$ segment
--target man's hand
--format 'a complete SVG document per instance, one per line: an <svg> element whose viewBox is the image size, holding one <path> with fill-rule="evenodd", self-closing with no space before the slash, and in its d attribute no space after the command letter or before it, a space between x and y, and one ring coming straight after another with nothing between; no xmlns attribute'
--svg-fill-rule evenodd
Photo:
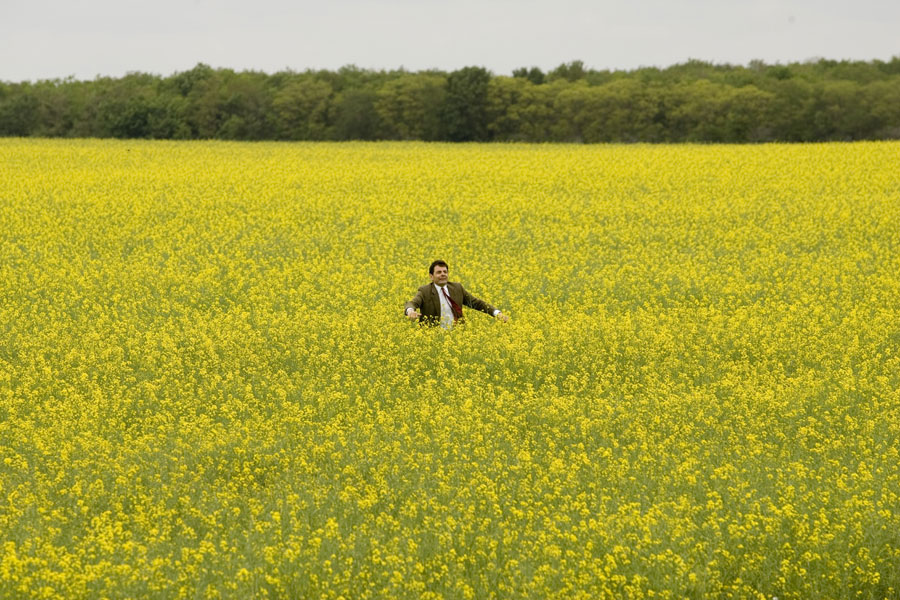
<svg viewBox="0 0 900 600"><path fill-rule="evenodd" d="M406 316L411 320L416 320L421 316L419 312L414 309L410 311L407 311Z"/></svg>
<svg viewBox="0 0 900 600"><path fill-rule="evenodd" d="M503 322L508 322L509 318L509 317L501 312L498 312L495 318Z"/></svg>

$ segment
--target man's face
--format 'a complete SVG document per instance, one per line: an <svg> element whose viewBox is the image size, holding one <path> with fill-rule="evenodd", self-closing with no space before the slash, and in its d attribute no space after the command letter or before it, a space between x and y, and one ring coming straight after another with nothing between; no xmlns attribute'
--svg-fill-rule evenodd
<svg viewBox="0 0 900 600"><path fill-rule="evenodd" d="M430 275L432 281L439 286L443 286L447 284L448 278L448 268L440 265L436 265Z"/></svg>

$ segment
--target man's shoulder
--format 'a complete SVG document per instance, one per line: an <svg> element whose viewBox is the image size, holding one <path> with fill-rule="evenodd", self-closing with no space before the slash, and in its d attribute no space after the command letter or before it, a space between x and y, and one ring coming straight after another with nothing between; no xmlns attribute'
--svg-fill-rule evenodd
<svg viewBox="0 0 900 600"><path fill-rule="evenodd" d="M433 287L433 283L428 283L419 287L418 290L420 292L425 293L429 292L429 289Z"/></svg>

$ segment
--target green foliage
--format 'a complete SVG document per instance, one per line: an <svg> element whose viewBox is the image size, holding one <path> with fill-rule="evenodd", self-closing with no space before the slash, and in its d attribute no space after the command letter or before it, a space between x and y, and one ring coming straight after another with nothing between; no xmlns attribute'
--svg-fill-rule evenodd
<svg viewBox="0 0 900 600"><path fill-rule="evenodd" d="M27 136L34 130L38 123L38 97L32 90L32 85L25 83L20 85L4 85L0 90L0 134L12 136Z"/></svg>
<svg viewBox="0 0 900 600"><path fill-rule="evenodd" d="M597 71L577 60L562 64L546 74L537 66L515 69L511 77L494 75L482 67L467 67L448 73L440 71L372 71L349 65L333 71L236 72L199 63L192 69L166 77L137 73L83 82L72 79L0 84L0 136L156 138L163 139L306 140L547 141L588 142L747 142L899 139L900 129L900 55L888 61L840 61L821 59L801 63L769 64L755 59L745 66L691 60L665 68L647 67L629 71Z"/></svg>
<svg viewBox="0 0 900 600"><path fill-rule="evenodd" d="M397 78L389 81L376 93L375 110L380 119L384 138L388 139L407 140L436 140L440 138L440 128L439 111L445 101L447 81L443 75L424 73L418 74L403 74Z"/></svg>
<svg viewBox="0 0 900 600"><path fill-rule="evenodd" d="M534 84L539 85L545 82L545 75L538 67L524 68L525 67L513 70L513 77L526 79Z"/></svg>
<svg viewBox="0 0 900 600"><path fill-rule="evenodd" d="M488 95L488 86L492 75L483 67L465 67L450 74L447 79L447 93L440 111L444 136L448 141L484 141L488 139L487 107Z"/></svg>
<svg viewBox="0 0 900 600"><path fill-rule="evenodd" d="M548 81L552 82L553 80L563 79L567 81L572 82L585 78L587 71L585 70L583 62L578 59L569 63L565 63L560 65L548 74Z"/></svg>
<svg viewBox="0 0 900 600"><path fill-rule="evenodd" d="M313 78L306 78L290 82L275 95L273 106L280 127L278 131L280 139L301 140L322 140L327 138L328 126L328 115L333 89L328 82Z"/></svg>
<svg viewBox="0 0 900 600"><path fill-rule="evenodd" d="M771 122L774 95L750 85L738 89L700 79L690 83L682 83L672 88L666 100L669 130L676 139L695 142L700 141L724 142L739 141L767 141L772 135L766 124Z"/></svg>
<svg viewBox="0 0 900 600"><path fill-rule="evenodd" d="M489 83L488 94L488 131L492 139L504 141L522 141L550 139L555 118L549 86L534 85L530 79L517 77L496 77Z"/></svg>
<svg viewBox="0 0 900 600"><path fill-rule="evenodd" d="M334 137L341 140L374 140L378 138L378 132L380 128L380 119L375 108L377 97L375 90L367 88L350 88L338 95L335 102Z"/></svg>

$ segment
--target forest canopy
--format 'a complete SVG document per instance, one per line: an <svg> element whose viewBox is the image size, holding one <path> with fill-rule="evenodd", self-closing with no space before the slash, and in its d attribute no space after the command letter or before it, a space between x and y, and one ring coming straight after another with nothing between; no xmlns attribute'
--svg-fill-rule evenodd
<svg viewBox="0 0 900 600"><path fill-rule="evenodd" d="M768 64L758 60L742 66L692 60L665 68L648 67L627 71L593 70L576 60L546 72L534 66L517 69L510 76L496 75L481 67L471 66L452 71L365 70L350 65L334 71L323 70L264 72L212 68L202 63L189 70L166 76L134 72L120 78L100 77L86 82L70 78L32 82L0 82L0 136L263 140L373 140L593 142L803 142L841 140L900 139L900 55L888 61L839 61L822 59L800 63Z"/></svg>

